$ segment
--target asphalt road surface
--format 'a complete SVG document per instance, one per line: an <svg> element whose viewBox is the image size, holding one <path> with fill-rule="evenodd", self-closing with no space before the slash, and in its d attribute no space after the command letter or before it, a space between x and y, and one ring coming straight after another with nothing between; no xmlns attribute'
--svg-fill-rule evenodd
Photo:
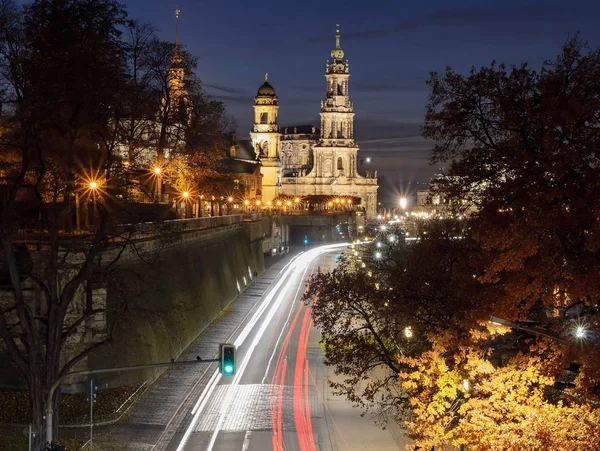
<svg viewBox="0 0 600 451"><path fill-rule="evenodd" d="M185 419L164 448L169 451L212 450L263 451L268 450L304 451L353 450L391 450L404 448L401 430L392 428L385 431L377 428L370 419L360 417L360 412L343 399L332 395L326 381L334 377L331 369L323 365L323 356L319 343L319 331L314 327L309 308L301 302L306 286L306 279L320 268L327 270L334 266L336 255L346 248L342 245L329 245L310 249L292 259L283 270L246 320L234 342L237 346L236 372L234 376L222 376L217 370L211 369L208 382L200 394L189 403Z"/></svg>

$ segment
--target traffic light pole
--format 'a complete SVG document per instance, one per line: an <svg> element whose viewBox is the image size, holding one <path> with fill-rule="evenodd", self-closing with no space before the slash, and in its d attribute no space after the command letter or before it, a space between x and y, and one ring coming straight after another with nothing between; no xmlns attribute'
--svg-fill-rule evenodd
<svg viewBox="0 0 600 451"><path fill-rule="evenodd" d="M201 363L207 363L220 362L220 358L212 359L202 359L198 356L196 360L184 361L173 361L169 362L152 364L129 366L124 367L77 371L66 373L58 378L51 386L48 393L46 405L46 441L52 443L53 437L53 418L52 401L56 390L64 379L69 376L77 376L110 373L124 371L131 371L141 369L146 369L182 365L195 365Z"/></svg>
<svg viewBox="0 0 600 451"><path fill-rule="evenodd" d="M90 379L90 400L89 398L90 406L90 451L94 450L93 449L93 414L94 392L94 387L93 383L94 383L93 379Z"/></svg>

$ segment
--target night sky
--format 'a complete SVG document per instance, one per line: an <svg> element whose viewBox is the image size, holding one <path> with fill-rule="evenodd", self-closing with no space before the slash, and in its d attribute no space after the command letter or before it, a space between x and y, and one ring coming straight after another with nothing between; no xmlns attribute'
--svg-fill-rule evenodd
<svg viewBox="0 0 600 451"><path fill-rule="evenodd" d="M320 102L325 92L324 68L334 43L335 24L340 23L341 45L350 64L350 94L355 106L355 136L361 149L359 155L373 157L373 166L386 180L384 184L397 186L426 181L438 169L428 164L431 145L419 136L429 89L425 84L429 71L443 71L447 64L460 71L488 64L493 60L513 65L526 61L537 67L544 58L553 58L566 40L577 32L594 47L600 46L600 4L598 0L543 1L533 2L512 0L408 1L307 0L300 2L277 1L127 0L126 4L132 17L156 25L162 39L174 40L174 8L180 8L180 42L199 59L198 73L207 91L215 98L224 101L230 114L236 118L238 136L247 137L253 118L253 98L267 71L279 98L279 126L311 123L318 126Z"/></svg>

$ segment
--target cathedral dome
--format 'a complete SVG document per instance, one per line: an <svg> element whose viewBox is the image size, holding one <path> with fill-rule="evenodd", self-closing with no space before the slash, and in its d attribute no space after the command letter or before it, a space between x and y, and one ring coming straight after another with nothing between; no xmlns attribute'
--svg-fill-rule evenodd
<svg viewBox="0 0 600 451"><path fill-rule="evenodd" d="M273 87L266 81L265 81L258 90L257 96L275 96L275 91Z"/></svg>
<svg viewBox="0 0 600 451"><path fill-rule="evenodd" d="M265 80L258 90L257 95L257 97L262 96L267 96L272 97L276 96L274 88L268 83L268 74L269 73L265 74Z"/></svg>

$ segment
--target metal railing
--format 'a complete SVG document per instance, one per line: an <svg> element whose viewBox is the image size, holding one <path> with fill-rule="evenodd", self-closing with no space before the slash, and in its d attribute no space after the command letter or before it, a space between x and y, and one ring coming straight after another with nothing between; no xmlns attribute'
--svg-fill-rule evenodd
<svg viewBox="0 0 600 451"><path fill-rule="evenodd" d="M182 231L187 231L198 230L240 223L243 221L245 215L238 214L231 215L208 217L181 219L154 222L150 222L131 224L118 224L114 229L116 234L122 234L130 232L137 234L145 234L171 230Z"/></svg>
<svg viewBox="0 0 600 451"><path fill-rule="evenodd" d="M253 212L251 213L206 217L126 224L118 224L111 227L106 232L107 236L112 237L117 240L130 238L137 239L143 239L167 233L193 231L236 224L246 221L259 221L262 217L262 212ZM13 234L14 242L33 243L43 243L49 240L48 232L30 229L18 229ZM74 231L60 233L60 240L67 240L78 239L85 240L94 236L94 226L87 226Z"/></svg>

